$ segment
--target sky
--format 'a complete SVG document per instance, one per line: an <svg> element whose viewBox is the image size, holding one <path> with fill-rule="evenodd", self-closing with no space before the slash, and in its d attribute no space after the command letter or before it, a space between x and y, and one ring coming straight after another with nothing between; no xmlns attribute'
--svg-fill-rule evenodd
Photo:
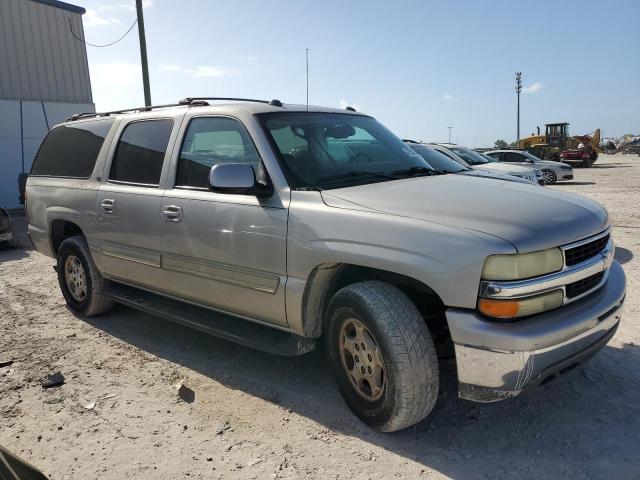
<svg viewBox="0 0 640 480"><path fill-rule="evenodd" d="M554 122L569 122L571 134L586 134L600 127L607 138L640 131L640 0L584 1L494 1L262 0L144 0L144 14L153 104L172 103L186 96L212 96L278 99L286 103L306 102L305 49L309 48L309 103L337 108L349 105L375 117L400 137L424 141L447 141L451 125L451 141L472 147L490 146L499 138L510 142L516 139L516 116L515 71L522 71L521 137L534 132L537 125ZM87 46L94 101L99 111L144 105L137 26L120 43L104 48ZM107 44L121 37L135 20L134 0L69 0L87 9L83 18L86 42Z"/></svg>

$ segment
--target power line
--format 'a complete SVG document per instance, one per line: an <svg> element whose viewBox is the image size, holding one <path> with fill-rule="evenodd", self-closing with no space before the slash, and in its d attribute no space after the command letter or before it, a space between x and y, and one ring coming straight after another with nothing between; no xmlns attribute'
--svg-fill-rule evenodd
<svg viewBox="0 0 640 480"><path fill-rule="evenodd" d="M125 38L130 32L137 23L138 19L136 18L132 24L126 32L119 38L113 42L107 44L101 45L94 44L87 42L79 36L75 34L72 27L71 18L68 18L70 31L73 37L79 41L89 46L100 48L108 47L113 45L119 42Z"/></svg>

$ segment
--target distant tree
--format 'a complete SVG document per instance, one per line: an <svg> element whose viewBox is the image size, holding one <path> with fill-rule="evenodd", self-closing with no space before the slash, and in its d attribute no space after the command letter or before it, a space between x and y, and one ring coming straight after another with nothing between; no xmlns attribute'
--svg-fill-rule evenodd
<svg viewBox="0 0 640 480"><path fill-rule="evenodd" d="M503 149L508 147L508 143L506 141L502 139L499 139L495 141L495 147L499 149Z"/></svg>

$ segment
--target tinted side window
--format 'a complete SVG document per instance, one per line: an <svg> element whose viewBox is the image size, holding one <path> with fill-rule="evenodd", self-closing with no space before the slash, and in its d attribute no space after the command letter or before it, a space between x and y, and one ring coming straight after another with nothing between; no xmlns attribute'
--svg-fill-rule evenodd
<svg viewBox="0 0 640 480"><path fill-rule="evenodd" d="M503 154L507 156L507 160L505 161L512 162L517 162L522 163L526 161L526 158L522 155L518 153L510 152Z"/></svg>
<svg viewBox="0 0 640 480"><path fill-rule="evenodd" d="M117 145L112 164L109 179L117 181L157 186L159 184L163 162L174 120L168 119L133 122L126 126Z"/></svg>
<svg viewBox="0 0 640 480"><path fill-rule="evenodd" d="M67 124L56 127L47 134L36 155L31 171L32 176L43 176L87 178L91 175L97 159L98 154L113 122L113 118L95 121L73 124Z"/></svg>
<svg viewBox="0 0 640 480"><path fill-rule="evenodd" d="M212 166L219 163L248 163L259 171L259 156L247 131L239 121L230 118L220 117L204 117L193 119L190 123L183 142L178 165L175 186L207 188L209 183L209 173Z"/></svg>

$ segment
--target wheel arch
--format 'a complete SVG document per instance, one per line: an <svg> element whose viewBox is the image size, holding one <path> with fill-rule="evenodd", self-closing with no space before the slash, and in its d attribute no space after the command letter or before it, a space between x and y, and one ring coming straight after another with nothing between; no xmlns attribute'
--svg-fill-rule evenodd
<svg viewBox="0 0 640 480"><path fill-rule="evenodd" d="M324 333L324 327L326 310L330 300L337 291L348 285L362 281L371 280L377 280L389 283L403 291L417 307L430 328L438 330L446 326L446 319L444 315L445 306L441 298L431 287L416 279L399 273L348 263L325 263L315 267L311 272L306 282L302 299L302 324L304 336L319 337Z"/></svg>
<svg viewBox="0 0 640 480"><path fill-rule="evenodd" d="M61 219L55 219L50 223L49 233L51 248L53 253L56 255L62 242L67 238L78 235L84 235L84 233L80 227L75 223L69 220Z"/></svg>

